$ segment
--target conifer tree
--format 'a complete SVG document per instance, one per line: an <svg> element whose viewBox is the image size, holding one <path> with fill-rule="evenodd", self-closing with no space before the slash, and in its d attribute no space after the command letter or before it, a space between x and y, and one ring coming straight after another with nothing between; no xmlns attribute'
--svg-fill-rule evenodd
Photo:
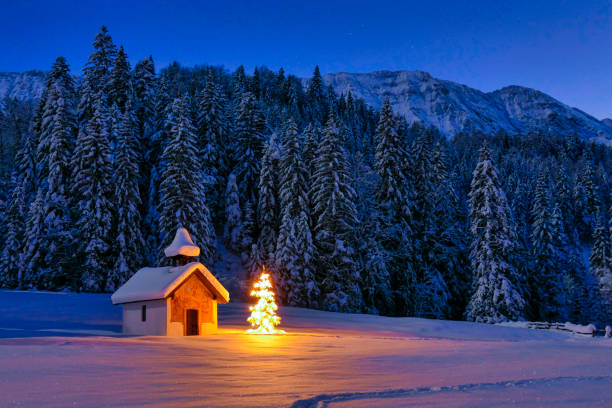
<svg viewBox="0 0 612 408"><path fill-rule="evenodd" d="M58 57L55 62L49 75L44 93L44 100L41 101L41 112L42 118L39 129L37 152L37 157L38 165L37 174L41 179L45 179L48 175L49 169L49 161L51 154L50 150L54 137L63 132L67 140L63 143L67 143L65 147L69 147L73 141L76 124L76 119L74 110L75 96L74 83L69 71L69 67L64 57ZM69 156L69 149L64 154ZM55 153L62 154L60 151Z"/></svg>
<svg viewBox="0 0 612 408"><path fill-rule="evenodd" d="M599 318L602 322L607 324L612 318L612 272L610 268L608 251L610 247L609 238L607 234L607 229L599 220L599 216L593 235L593 246L589 260L590 269L590 273L598 279L603 309Z"/></svg>
<svg viewBox="0 0 612 408"><path fill-rule="evenodd" d="M143 257L144 243L141 230L140 200L138 184L134 182L139 176L137 145L137 123L132 111L132 104L128 101L125 112L121 117L117 138L117 143L115 151L114 174L114 189L113 200L117 208L113 241L115 253L117 257L106 281L106 290L111 292L115 290L128 279L137 269L143 265Z"/></svg>
<svg viewBox="0 0 612 408"><path fill-rule="evenodd" d="M15 288L21 286L22 275L22 257L25 243L24 236L24 222L25 204L23 201L23 184L14 176L12 179L13 191L11 195L6 213L6 225L5 240L0 261L0 287L9 288Z"/></svg>
<svg viewBox="0 0 612 408"><path fill-rule="evenodd" d="M83 273L81 277L81 288L86 291L100 291L104 289L110 261L112 222L114 207L112 203L112 188L109 176L112 172L110 153L108 121L108 111L101 101L98 101L96 108L86 127L80 129L74 154L72 181L73 179L72 193L77 201L77 210L76 227L79 233L75 236L78 257L83 267Z"/></svg>
<svg viewBox="0 0 612 408"><path fill-rule="evenodd" d="M25 241L27 245L24 250L24 256L22 261L23 277L20 286L26 288L32 288L47 289L41 283L44 279L46 272L44 260L45 256L45 246L43 240L43 222L44 218L43 207L43 190L39 188L35 198L30 205L27 216L25 236Z"/></svg>
<svg viewBox="0 0 612 408"><path fill-rule="evenodd" d="M228 139L227 135L228 131L224 97L214 77L212 70L208 71L206 86L202 93L199 105L197 125L198 131L198 148L204 176L209 180L206 193L211 203L219 203L223 193L226 162L224 147ZM212 209L216 213L222 209L218 206Z"/></svg>
<svg viewBox="0 0 612 408"><path fill-rule="evenodd" d="M229 174L225 195L226 222L224 228L224 241L226 248L235 253L240 252L241 238L242 212L241 212L239 195L235 174Z"/></svg>
<svg viewBox="0 0 612 408"><path fill-rule="evenodd" d="M93 44L94 48L94 52L89 56L88 61L83 71L84 79L81 85L80 100L78 109L80 122L86 122L92 117L96 108L99 103L108 104L109 87L111 76L111 72L117 51L116 47L106 27L102 26L100 31L95 37Z"/></svg>
<svg viewBox="0 0 612 408"><path fill-rule="evenodd" d="M409 223L410 215L411 190L410 183L405 174L403 160L405 156L388 99L386 99L381 111L376 133L375 167L379 178L376 190L376 197L379 209L378 214L381 227L377 229L379 233L377 240L385 254L380 260L385 259L387 263L384 268L390 275L392 283L394 302L396 306L396 313L402 315L408 315L413 308L413 299L416 284L410 259L410 236L411 232Z"/></svg>
<svg viewBox="0 0 612 408"><path fill-rule="evenodd" d="M335 118L331 114L318 147L312 186L315 244L318 251L318 260L317 271L323 298L321 307L331 311L359 311L362 305L362 297L358 283L359 276L354 264L354 227L356 220L354 197L355 193L350 183L345 156Z"/></svg>
<svg viewBox="0 0 612 408"><path fill-rule="evenodd" d="M553 240L559 233L554 230L553 220L550 211L550 201L545 173L541 173L538 180L533 211L532 243L533 247L534 271L531 291L533 315L536 319L552 322L565 320L565 302L563 294L562 269L559 254Z"/></svg>
<svg viewBox="0 0 612 408"><path fill-rule="evenodd" d="M256 243L255 249L257 256L266 267L275 275L274 269L275 261L274 255L276 248L279 224L279 195L278 191L279 185L279 171L280 149L277 143L275 134L273 134L266 144L264 154L262 159L258 190L259 192L257 211L257 222L260 229L260 233ZM278 276L273 276L278 287L281 281ZM251 272L257 272L257 268Z"/></svg>
<svg viewBox="0 0 612 408"><path fill-rule="evenodd" d="M288 305L308 306L317 303L319 296L319 290L315 281L313 263L314 250L309 219L308 188L308 173L302 159L297 126L291 118L284 133L282 155L280 166L280 211L282 215L282 219L276 251L276 264L284 286L285 299Z"/></svg>
<svg viewBox="0 0 612 408"><path fill-rule="evenodd" d="M197 245L201 248L201 259L211 262L215 249L215 235L211 220L210 212L206 202L206 196L202 186L202 177L198 160L197 143L195 130L188 115L187 104L183 98L178 98L173 101L172 110L171 125L169 135L169 142L161 157L164 167L161 177L160 189L162 197L159 207L161 234L165 237L160 251L171 243L174 234L178 228L183 227L189 231Z"/></svg>
<svg viewBox="0 0 612 408"><path fill-rule="evenodd" d="M72 201L70 191L71 153L74 141L74 134L76 113L72 104L73 98L58 98L54 109L54 114L48 118L47 124L52 127L49 136L48 157L47 162L48 166L46 182L46 193L43 208L44 217L43 228L43 238L47 251L45 261L48 269L44 285L49 288L61 288L70 284L71 280L69 268L70 250L73 238L72 221L70 211Z"/></svg>
<svg viewBox="0 0 612 408"><path fill-rule="evenodd" d="M127 56L122 46L120 46L115 58L113 66L110 72L108 87L109 106L116 105L121 113L125 113L125 109L132 92L130 65L127 59Z"/></svg>
<svg viewBox="0 0 612 408"><path fill-rule="evenodd" d="M509 320L521 320L524 316L525 303L517 286L518 278L516 270L512 262L516 236L511 224L511 216L505 195L501 188L497 172L487 146L481 147L479 160L473 175L469 197L471 229L473 238L471 249L471 257L474 273L473 293L468 307L467 316L469 320L488 323L493 323Z"/></svg>
<svg viewBox="0 0 612 408"><path fill-rule="evenodd" d="M255 203L257 202L257 184L259 177L260 163L263 152L264 141L265 119L253 95L247 92L243 96L237 111L235 130L234 159L235 165L234 172L239 183L241 197L241 201Z"/></svg>

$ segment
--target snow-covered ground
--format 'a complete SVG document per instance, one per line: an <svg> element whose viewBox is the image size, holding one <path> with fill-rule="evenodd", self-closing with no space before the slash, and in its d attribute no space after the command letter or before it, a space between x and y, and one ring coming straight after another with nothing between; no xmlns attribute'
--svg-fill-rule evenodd
<svg viewBox="0 0 612 408"><path fill-rule="evenodd" d="M112 306L108 295L0 291L0 406L91 407L121 406L192 407L267 407L282 406L305 407L509 407L612 407L612 339L583 337L561 332L553 332L459 322L338 314L294 308L280 308L286 335L260 336L245 334L248 305L236 303L220 306L220 333L206 337L175 338L153 337L126 337L120 335L120 307Z"/></svg>

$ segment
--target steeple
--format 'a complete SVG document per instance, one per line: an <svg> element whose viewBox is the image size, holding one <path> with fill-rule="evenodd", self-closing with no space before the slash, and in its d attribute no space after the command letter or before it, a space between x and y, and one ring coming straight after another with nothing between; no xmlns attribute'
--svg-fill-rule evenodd
<svg viewBox="0 0 612 408"><path fill-rule="evenodd" d="M184 265L193 261L195 257L199 256L200 252L200 248L196 245L195 245L188 232L187 229L181 227L177 231L174 239L170 245L164 251L166 257L172 259L174 265Z"/></svg>

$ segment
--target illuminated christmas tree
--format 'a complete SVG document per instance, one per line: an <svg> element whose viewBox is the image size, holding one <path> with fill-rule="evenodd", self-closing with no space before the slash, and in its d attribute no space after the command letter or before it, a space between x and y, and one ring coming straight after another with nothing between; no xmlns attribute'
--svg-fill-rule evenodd
<svg viewBox="0 0 612 408"><path fill-rule="evenodd" d="M251 324L252 329L247 330L247 333L254 334L268 334L285 333L284 331L276 328L280 323L281 318L276 314L278 307L275 301L275 294L272 288L272 283L270 279L270 275L266 272L264 267L258 281L254 285L254 289L249 294L258 298L257 304L250 307L251 314L247 321Z"/></svg>

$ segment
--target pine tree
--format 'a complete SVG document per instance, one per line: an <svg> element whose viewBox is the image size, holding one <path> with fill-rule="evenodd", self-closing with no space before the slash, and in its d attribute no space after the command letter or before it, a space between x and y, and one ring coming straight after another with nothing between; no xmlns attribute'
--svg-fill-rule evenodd
<svg viewBox="0 0 612 408"><path fill-rule="evenodd" d="M226 220L224 228L224 243L227 249L235 253L240 252L240 246L242 218L238 188L236 182L236 177L233 173L229 175L225 196Z"/></svg>
<svg viewBox="0 0 612 408"><path fill-rule="evenodd" d="M470 228L473 238L471 249L471 259L474 271L474 291L469 304L467 315L468 319L479 322L492 323L509 320L519 320L523 318L525 303L517 286L518 279L516 270L512 262L516 236L511 225L511 216L505 195L501 188L496 168L493 164L487 145L481 148L478 163L473 175L469 197L471 226Z"/></svg>
<svg viewBox="0 0 612 408"><path fill-rule="evenodd" d="M48 136L49 140L47 164L46 193L43 208L44 217L43 226L43 239L47 250L45 261L48 271L45 277L43 285L49 288L62 288L71 284L71 273L69 265L70 254L72 243L72 221L70 212L71 204L71 195L69 190L71 166L71 153L74 141L74 133L76 117L72 96L66 98L58 98L53 109L54 114L48 116L47 124L52 127Z"/></svg>
<svg viewBox="0 0 612 408"><path fill-rule="evenodd" d="M590 273L599 280L599 286L604 310L599 319L603 320L603 323L608 323L612 318L612 271L610 268L608 251L610 247L609 238L607 234L607 230L603 224L599 221L599 216L593 235L593 239L594 243L589 260L590 269Z"/></svg>
<svg viewBox="0 0 612 408"><path fill-rule="evenodd" d="M274 271L275 259L274 255L276 248L279 224L279 195L278 191L279 181L279 171L280 149L276 141L276 136L274 133L267 142L262 160L258 189L259 193L257 209L257 220L260 231L255 250L263 265L266 265L273 275L275 275ZM275 283L280 287L280 277L274 276ZM260 269L254 269L250 272L256 272Z"/></svg>
<svg viewBox="0 0 612 408"><path fill-rule="evenodd" d="M387 263L384 268L390 275L392 283L394 302L396 306L396 313L400 315L408 315L413 308L413 299L416 284L410 262L410 236L411 232L409 222L411 215L409 205L411 201L411 186L404 172L404 162L405 154L397 131L393 113L387 98L381 110L376 134L375 166L379 179L376 189L376 197L379 209L378 214L380 226L377 230L379 234L377 241L385 255L379 259L385 259Z"/></svg>
<svg viewBox="0 0 612 408"><path fill-rule="evenodd" d="M115 223L114 252L117 257L106 281L106 290L112 292L127 280L144 262L143 256L144 242L141 231L140 199L138 185L135 181L139 176L137 145L137 125L132 110L132 104L128 101L125 111L121 118L115 152L114 173L114 189L113 200L117 208Z"/></svg>
<svg viewBox="0 0 612 408"><path fill-rule="evenodd" d="M100 31L96 36L93 43L94 48L94 52L89 56L88 61L83 71L84 77L81 87L79 109L79 122L87 122L93 115L96 108L99 103L108 104L109 87L111 76L111 72L117 51L116 47L106 27L102 26Z"/></svg>
<svg viewBox="0 0 612 408"><path fill-rule="evenodd" d="M108 121L108 112L102 102L98 102L92 118L88 122L85 128L80 129L74 154L72 178L73 182L72 193L77 201L77 215L76 226L78 231L76 244L78 257L83 267L83 273L81 279L81 288L86 291L100 291L104 288L110 261L109 257L111 246L112 219L114 207L112 203L112 188L109 176L112 172L110 153Z"/></svg>
<svg viewBox="0 0 612 408"><path fill-rule="evenodd" d="M43 240L43 222L44 218L43 207L43 190L39 189L35 198L31 204L28 213L26 225L25 241L27 245L24 249L24 256L22 262L23 278L20 286L26 288L35 288L46 289L41 284L47 271L46 271L44 262L45 254L45 246Z"/></svg>
<svg viewBox="0 0 612 408"><path fill-rule="evenodd" d="M291 118L284 133L282 155L280 166L280 211L282 215L282 219L276 251L276 264L284 286L283 290L287 304L305 306L316 304L319 297L319 290L315 281L313 263L314 250L309 219L308 188L309 183L307 170L302 160L297 126Z"/></svg>
<svg viewBox="0 0 612 408"><path fill-rule="evenodd" d="M532 233L534 269L531 293L532 301L533 316L538 319L551 322L565 320L565 302L563 294L562 271L560 259L560 255L557 251L553 239L559 233L554 230L552 216L550 212L550 200L545 173L541 173L538 180L532 218L534 219Z"/></svg>
<svg viewBox="0 0 612 408"><path fill-rule="evenodd" d="M22 282L22 264L21 264L24 245L27 241L24 240L24 221L23 216L25 212L25 204L23 201L23 186L14 175L12 179L13 191L10 198L6 214L6 225L5 240L0 261L0 287L9 288L13 288L20 287Z"/></svg>
<svg viewBox="0 0 612 408"><path fill-rule="evenodd" d="M45 179L48 175L49 169L49 160L51 155L50 151L54 136L56 137L60 133L65 133L67 140L63 143L66 143L68 148L73 141L76 125L76 120L74 108L75 98L75 93L73 80L70 74L69 67L64 57L58 57L55 62L49 75L44 93L44 100L41 101L41 111L42 119L39 129L37 151L37 157L38 165L37 174L41 179ZM64 154L69 156L69 149ZM56 152L56 154L62 154L61 152Z"/></svg>
<svg viewBox="0 0 612 408"><path fill-rule="evenodd" d="M247 92L243 96L239 105L236 119L234 153L234 161L236 164L233 172L236 176L239 182L241 197L241 201L257 203L257 183L259 178L260 164L264 143L265 119L253 95Z"/></svg>
<svg viewBox="0 0 612 408"><path fill-rule="evenodd" d="M225 145L228 139L228 132L225 108L225 100L221 90L215 80L212 70L208 71L206 86L200 98L197 126L198 130L198 145L203 174L209 180L206 193L210 203L220 203L224 187L225 169L227 162L225 155ZM221 205L212 209L217 213L222 210Z"/></svg>
<svg viewBox="0 0 612 408"><path fill-rule="evenodd" d="M109 106L116 105L121 113L125 113L125 109L132 92L131 76L130 71L131 69L125 51L121 45L114 60L114 64L110 72L108 87Z"/></svg>
<svg viewBox="0 0 612 408"><path fill-rule="evenodd" d="M312 186L312 192L314 212L313 217L315 242L318 252L318 260L317 271L323 297L322 308L332 311L359 311L362 305L362 297L358 283L359 276L354 264L354 227L356 220L354 199L355 193L350 183L345 156L335 119L331 114L318 147Z"/></svg>
<svg viewBox="0 0 612 408"><path fill-rule="evenodd" d="M197 142L195 130L188 115L187 105L184 99L176 98L172 106L171 126L169 134L170 140L161 157L164 167L162 174L160 187L162 198L159 205L161 233L164 238L161 250L171 243L174 234L178 228L183 227L188 230L196 243L201 249L201 258L206 261L211 261L215 250L215 236L209 209L206 202L206 196L203 190L200 166L198 161Z"/></svg>

